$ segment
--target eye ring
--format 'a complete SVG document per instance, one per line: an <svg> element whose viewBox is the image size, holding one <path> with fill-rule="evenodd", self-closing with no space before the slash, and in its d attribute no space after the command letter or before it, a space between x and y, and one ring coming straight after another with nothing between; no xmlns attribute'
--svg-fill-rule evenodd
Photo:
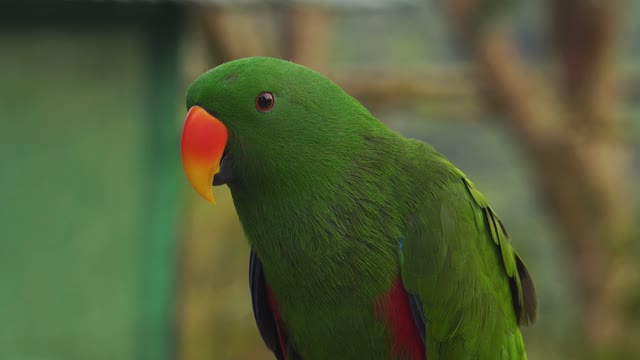
<svg viewBox="0 0 640 360"><path fill-rule="evenodd" d="M266 112L270 111L273 107L275 103L275 96L270 92L262 92L256 97L255 102L256 109L261 112Z"/></svg>

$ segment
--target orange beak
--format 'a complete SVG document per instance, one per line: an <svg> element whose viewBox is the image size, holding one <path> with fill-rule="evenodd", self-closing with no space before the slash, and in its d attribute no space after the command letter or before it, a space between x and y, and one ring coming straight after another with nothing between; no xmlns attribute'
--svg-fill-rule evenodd
<svg viewBox="0 0 640 360"><path fill-rule="evenodd" d="M189 109L183 129L181 143L181 153L184 170L189 181L193 188L203 197L211 203L215 204L212 191L212 185L214 176L220 171L220 163L228 138L228 132L223 123L199 106L194 106Z"/></svg>

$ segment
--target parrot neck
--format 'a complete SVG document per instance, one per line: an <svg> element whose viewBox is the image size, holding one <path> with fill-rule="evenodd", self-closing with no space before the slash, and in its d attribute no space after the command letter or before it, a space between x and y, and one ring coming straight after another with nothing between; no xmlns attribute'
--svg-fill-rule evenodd
<svg viewBox="0 0 640 360"><path fill-rule="evenodd" d="M253 192L241 185L229 185L236 209L248 239L263 263L269 282L277 293L279 286L283 288L294 284L299 288L303 283L315 288L320 283L332 284L327 286L371 287L372 283L389 287L398 270L398 239L402 236L401 231L404 214L392 209L403 208L397 203L402 200L392 182L402 164L390 155L389 148L377 142L384 141L384 137L365 139L365 144L358 152L325 172L317 172L317 163L314 172L301 170L296 173L299 178L291 179L285 184ZM336 280L328 282L323 281L329 278Z"/></svg>

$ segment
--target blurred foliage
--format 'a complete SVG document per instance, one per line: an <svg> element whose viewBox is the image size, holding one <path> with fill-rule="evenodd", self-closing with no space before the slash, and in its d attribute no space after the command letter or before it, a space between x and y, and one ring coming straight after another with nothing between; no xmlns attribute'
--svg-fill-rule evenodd
<svg viewBox="0 0 640 360"><path fill-rule="evenodd" d="M57 355L72 359L79 354L95 357L95 341L114 331L122 332L122 336L104 344L103 353L115 358L128 359L133 346L135 326L136 277L129 275L136 271L136 247L127 234L140 234L143 228L136 223L144 210L135 197L141 190L144 174L135 169L142 164L142 156L130 157L143 150L137 140L143 129L136 120L145 110L133 100L143 82L139 75L143 63L130 60L141 38L115 34L75 36L62 31L46 35L24 33L0 36L5 53L0 61L0 67L14 70L2 77L2 84L15 84L10 88L2 85L0 92L0 112L3 118L0 133L0 146L4 169L1 179L4 190L0 215L2 219L0 314L6 333L0 335L0 358L11 359L17 356ZM105 59L96 52L85 52L83 57L70 59L65 55L78 53L78 48L99 41L106 51L124 55L111 57L111 63L118 66L119 72L108 76L92 70ZM47 87L37 88L24 77L52 84L66 84L64 91L51 93ZM114 109L92 117L77 117L73 113L89 111L93 108ZM123 172L114 182L105 176L95 177L97 170L107 173ZM47 58L51 67L40 67L27 59ZM90 280L102 285L88 288L84 285ZM24 103L30 97L41 99L35 104ZM63 105L70 96L79 103ZM78 344L70 347L67 339L76 339ZM120 146L112 148L114 138L119 138ZM91 157L77 155L91 150ZM73 72L83 73L83 77L72 77ZM103 83L102 89L93 87L96 82ZM127 116L115 109L123 109Z"/></svg>
<svg viewBox="0 0 640 360"><path fill-rule="evenodd" d="M44 359L147 359L160 360L169 358L172 352L171 329L175 248L180 206L179 126L175 126L177 87L176 5L148 7L108 5L92 6L69 2L42 4L35 8L26 2L4 4L0 15L0 155L0 333L0 360Z"/></svg>

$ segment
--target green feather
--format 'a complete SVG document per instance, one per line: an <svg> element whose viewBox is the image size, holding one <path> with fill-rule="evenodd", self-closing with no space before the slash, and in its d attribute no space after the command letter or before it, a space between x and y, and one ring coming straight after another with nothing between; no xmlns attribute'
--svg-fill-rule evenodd
<svg viewBox="0 0 640 360"><path fill-rule="evenodd" d="M434 155L441 167L448 168L450 173L446 181L431 181L439 186L417 213L407 230L402 271L404 284L410 292L421 296L430 328L427 334L431 347L427 347L428 359L469 358L497 359L505 356L511 360L525 357L524 344L517 324L534 321L536 309L535 296L523 296L523 285L527 294L534 294L533 284L520 258L516 255L508 241L508 235L482 195L464 175L441 157ZM456 355L461 350L466 356Z"/></svg>

